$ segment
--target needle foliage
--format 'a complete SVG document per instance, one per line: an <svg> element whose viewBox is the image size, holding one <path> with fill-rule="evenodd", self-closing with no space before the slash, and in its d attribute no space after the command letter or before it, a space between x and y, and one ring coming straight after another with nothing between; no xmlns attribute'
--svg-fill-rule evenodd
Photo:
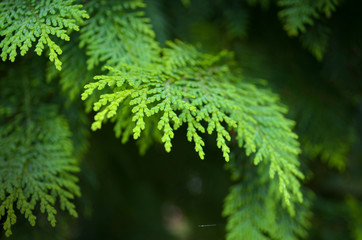
<svg viewBox="0 0 362 240"><path fill-rule="evenodd" d="M101 132L112 126L114 130L113 136L124 144L132 139L137 143L140 154L148 156L148 150L160 145L169 153L182 141L175 139L184 137L184 148L190 148L202 160L222 159L231 176L231 183L221 187L229 190L220 206L225 223L225 238L229 240L250 239L304 239L314 235L312 213L322 198L315 197L311 189L318 193L319 189L306 184L313 179L313 164L318 160L341 172L348 168L349 154L358 136L358 128L352 123L346 127L333 127L342 122L349 122L343 114L347 107L360 102L360 95L354 92L354 99L347 99L348 91L340 94L342 101L334 98L328 81L321 83L316 73L312 78L306 68L315 73L322 63L327 69L341 59L330 51L329 44L339 45L339 41L331 38L337 30L328 23L343 1L333 0L304 1L298 0L260 1L256 0L240 1L161 1L121 0L54 1L50 0L6 0L0 2L0 45L2 61L0 65L0 217L6 237L12 236L12 227L22 214L33 227L44 212L51 225L55 227L58 208L78 217L74 197L80 197L79 172L81 168L85 181L96 182L85 157L96 158L101 167L108 166L109 175L104 173L98 179L113 179L111 172L113 165L102 159L119 147L104 142L96 149L89 148L89 130ZM193 239L187 224L183 222L183 211L164 203L164 224L174 239ZM352 192L342 201L345 207L351 236L360 237L360 216L358 196ZM255 35L260 26L256 16L272 11L279 23L271 22L272 29ZM293 67L283 67L284 47L299 53L288 56ZM137 154L123 148L114 154L121 165L120 155L137 159ZM189 185L192 193L201 192L201 180L194 176ZM134 183L132 204L143 199ZM267 31L273 31L280 39L266 41ZM338 74L325 71L324 77L333 81ZM156 194L148 192L149 204L157 202ZM325 102L336 107L332 110L322 109ZM211 156L208 149L217 149L219 155ZM359 58L351 60L351 67L359 65ZM155 161L152 169L162 168L156 160L150 159ZM291 37L297 37L301 41L289 43ZM332 128L327 133L319 124ZM354 45L356 51L360 49L358 40ZM116 194L116 190L106 187L107 191ZM171 214L177 214L178 220L172 220ZM89 127L86 114L92 119ZM117 197L124 202L125 194ZM355 159L362 155L356 150ZM331 84L337 89L339 82ZM137 215L135 209L130 219ZM167 40L176 37L183 40ZM45 50L49 58L42 56ZM337 134L342 139L333 139ZM203 43L204 48L194 42ZM312 79L307 84L304 79ZM137 177L131 178L137 183Z"/></svg>

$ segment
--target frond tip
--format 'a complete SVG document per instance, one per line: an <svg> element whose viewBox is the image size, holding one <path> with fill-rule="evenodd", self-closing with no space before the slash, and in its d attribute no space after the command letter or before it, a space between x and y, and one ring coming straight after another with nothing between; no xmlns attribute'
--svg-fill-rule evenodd
<svg viewBox="0 0 362 240"><path fill-rule="evenodd" d="M74 0L57 1L55 0L48 1L42 0L38 1L32 0L5 0L0 3L0 35L5 37L0 43L0 47L2 50L1 57L4 62L8 58L14 62L17 54L17 49L20 48L20 53L23 57L37 40L35 51L38 55L41 55L46 45L49 49L49 60L54 63L57 69L60 70L62 64L57 55L62 54L62 50L56 42L52 38L53 35L62 40L69 41L69 31L79 31L79 25L82 24L83 20L89 17L85 10L81 10L82 5L73 5Z"/></svg>

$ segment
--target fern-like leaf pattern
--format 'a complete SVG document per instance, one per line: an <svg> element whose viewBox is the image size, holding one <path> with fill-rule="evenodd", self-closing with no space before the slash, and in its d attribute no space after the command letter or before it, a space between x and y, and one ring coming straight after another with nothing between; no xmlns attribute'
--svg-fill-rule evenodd
<svg viewBox="0 0 362 240"><path fill-rule="evenodd" d="M68 32L72 30L79 31L79 25L83 23L83 20L89 17L85 10L81 10L82 5L73 5L74 0L57 1L55 0L47 1L43 0L39 1L33 0L5 0L0 3L0 35L5 37L0 43L0 47L2 50L1 56L4 62L8 57L11 61L15 61L18 48L20 49L20 54L24 56L36 41L35 52L40 56L47 45L49 52L49 60L54 63L57 69L61 71L61 62L58 57L63 51L52 37L55 36L60 39L66 41L70 40Z"/></svg>
<svg viewBox="0 0 362 240"><path fill-rule="evenodd" d="M7 236L12 235L11 227L18 220L15 212L17 208L33 226L36 221L35 210L39 206L41 213L47 212L49 223L54 226L56 222L55 216L57 212L56 205L58 200L62 210L66 210L73 216L78 216L72 201L74 197L80 195L80 190L77 184L77 177L73 174L79 171L76 158L73 157L74 152L70 129L67 120L58 113L56 106L42 101L39 96L46 95L48 90L38 78L32 78L34 74L24 75L17 76L12 70L6 80L1 82L0 97L0 137L1 141L0 150L0 219L5 218L3 227ZM34 98L36 92L39 94Z"/></svg>
<svg viewBox="0 0 362 240"><path fill-rule="evenodd" d="M231 140L230 131L236 131L237 138L240 147L245 147L247 155L255 154L255 166L262 161L269 161L269 174L272 179L277 175L279 184L279 190L291 215L295 215L293 202L303 202L298 178L303 178L303 174L297 169L299 164L297 156L300 152L297 136L290 130L294 123L284 118L283 114L287 110L278 104L278 97L267 90L260 89L245 80L238 84L234 83L241 77L232 73L226 64L222 64L229 56L225 51L216 56L204 55L185 43L169 43L170 48L164 49L165 57L163 61L147 68L124 65L121 71L114 68L109 68L109 75L95 76L96 81L85 85L86 91L81 95L84 101L97 90L108 88L108 93L101 94L98 101L94 103L94 109L97 113L91 129L95 130L100 129L103 123L108 119L115 121L126 121L131 118L134 123L132 131L135 139L140 138L142 132L148 127L145 119L157 119L157 127L162 133L161 139L167 152L171 150L174 131L184 124L187 126L187 139L195 143L195 150L203 160L205 154L203 150L204 142L202 138L203 133L216 133L216 144L221 150L226 161L229 161L230 148L227 143ZM130 115L121 115L116 113L126 108L131 108ZM128 128L123 131L127 133L126 139L132 134ZM171 54L172 50L177 53L183 48L182 55ZM122 116L121 120L117 119Z"/></svg>

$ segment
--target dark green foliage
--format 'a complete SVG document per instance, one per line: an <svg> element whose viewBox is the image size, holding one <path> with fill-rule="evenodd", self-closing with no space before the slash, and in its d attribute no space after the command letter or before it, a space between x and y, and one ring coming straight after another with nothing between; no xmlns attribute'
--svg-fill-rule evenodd
<svg viewBox="0 0 362 240"><path fill-rule="evenodd" d="M279 0L277 4L283 8L278 14L284 24L285 31L291 36L297 36L301 34L300 38L303 45L307 49L319 60L321 60L328 44L328 38L329 28L321 22L315 23L316 19L321 18L330 18L333 11L335 11L338 4L338 0L318 0L314 1L306 0L308 1L298 0ZM307 28L312 25L311 29Z"/></svg>
<svg viewBox="0 0 362 240"><path fill-rule="evenodd" d="M227 240L252 239L335 239L350 235L357 239L361 238L360 183L361 132L361 64L362 32L354 27L357 7L347 1L329 0L244 0L193 0L189 1L95 0L33 1L0 1L0 45L3 62L0 67L0 216L6 236L11 236L14 223L22 230L22 216L33 225L43 226L44 216L54 227L58 206L73 216L78 216L73 198L80 195L77 173L81 169L81 186L86 196L79 199L80 219L60 234L53 233L64 238L187 239L219 239L224 235ZM222 158L231 175L231 186L222 172ZM15 231L14 238L29 238L26 233ZM49 50L49 59L34 54L42 55L44 49ZM65 226L65 217L59 214L61 226ZM137 150L129 140L131 136L138 145ZM23 57L15 59L18 49ZM116 144L128 142L123 148ZM169 156L162 152L162 144ZM290 39L297 36L300 42ZM198 157L206 161L194 161Z"/></svg>
<svg viewBox="0 0 362 240"><path fill-rule="evenodd" d="M321 13L325 13L325 17L329 18L334 10L335 11L338 0L318 0L314 1L306 0L308 1L298 0L278 0L278 5L284 8L279 13L280 18L284 21L284 27L288 34L292 36L296 36L300 33L306 32L306 25L314 25L315 18L319 18Z"/></svg>
<svg viewBox="0 0 362 240"><path fill-rule="evenodd" d="M67 120L62 116L58 114L56 105L43 102L49 88L45 86L42 80L24 70L23 75L16 75L14 71L10 71L6 79L1 80L1 101L0 108L1 116L0 121L1 125L0 130L1 145L0 152L0 218L5 217L4 228L6 236L11 235L11 226L16 223L17 219L15 212L17 208L34 227L37 220L33 212L38 206L41 212L46 212L50 223L54 226L56 222L55 216L56 212L55 204L58 199L62 210L67 210L72 216L78 216L72 199L80 194L80 190L77 184L77 178L72 174L79 171L76 160L73 156L73 144Z"/></svg>
<svg viewBox="0 0 362 240"><path fill-rule="evenodd" d="M58 71L54 66L49 64L47 75L47 81L49 82L58 78L59 78L59 82L62 88L63 93L69 95L69 102L73 102L75 100L79 98L79 95L83 89L84 84L92 78L93 72L87 70L86 56L84 51L78 47L79 41L79 33L73 35L74 37L72 38L75 44L68 44L64 45L63 49L63 53L60 59L63 63L63 71ZM78 70L76 71L73 70L73 67Z"/></svg>
<svg viewBox="0 0 362 240"><path fill-rule="evenodd" d="M351 197L348 197L347 201L347 205L349 209L349 213L351 217L351 228L353 237L357 240L361 240L362 238L362 210L362 206L361 202L358 202L355 198Z"/></svg>
<svg viewBox="0 0 362 240"><path fill-rule="evenodd" d="M320 24L316 24L308 30L308 33L306 34L301 35L300 39L302 43L302 45L312 53L317 59L317 60L321 60L326 49L328 44L330 29L324 25L319 23Z"/></svg>
<svg viewBox="0 0 362 240"><path fill-rule="evenodd" d="M88 70L92 69L100 63L104 61L107 65L116 66L123 64L134 64L141 65L149 63L155 55L155 48L157 49L157 43L154 39L155 35L149 23L149 19L144 17L144 12L138 9L146 7L142 0L126 1L102 1L92 1L86 5L86 9L90 13L91 17L87 22L86 26L81 30L80 41L80 46L86 48L86 52L88 57L87 62Z"/></svg>
<svg viewBox="0 0 362 240"><path fill-rule="evenodd" d="M309 220L311 217L311 212L307 209L310 205L310 200L306 198L303 204L297 204L296 209L296 216L292 217L286 210L280 207L282 201L277 181L268 179L268 166L262 163L260 167L256 168L251 161L244 159L238 153L237 159L233 159L229 167L232 175L232 179L237 182L231 189L229 194L225 200L225 205L223 215L229 217L228 223L226 227L229 233L226 238L229 240L238 239L242 236L246 239L299 239L299 237L306 237L309 226ZM244 160L248 163L241 164Z"/></svg>

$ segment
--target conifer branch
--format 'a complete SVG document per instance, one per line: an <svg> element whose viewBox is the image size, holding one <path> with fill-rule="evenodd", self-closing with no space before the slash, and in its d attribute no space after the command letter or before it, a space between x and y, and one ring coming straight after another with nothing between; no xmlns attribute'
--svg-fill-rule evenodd
<svg viewBox="0 0 362 240"><path fill-rule="evenodd" d="M54 63L57 69L61 71L61 62L58 57L63 52L52 36L65 41L70 41L69 32L73 30L79 31L79 27L85 19L89 17L85 10L81 10L82 5L73 5L74 0L69 0L59 1L53 0L49 1L43 0L38 1L34 0L5 0L0 3L0 35L5 37L0 43L2 61L9 59L14 63L18 48L20 49L20 53L23 57L33 45L36 41L35 52L40 56L47 45L49 52L49 60Z"/></svg>
<svg viewBox="0 0 362 240"><path fill-rule="evenodd" d="M94 104L95 119L91 129L96 130L102 128L102 123L108 120L117 121L118 111L123 112L130 107L129 116L122 119L133 119L133 135L134 139L142 138L142 132L147 128L146 119L154 119L157 123L158 130L162 132L161 140L164 144L166 152L171 150L174 131L184 124L187 124L187 139L194 142L196 151L202 160L205 154L203 150L205 143L202 139L202 134L207 132L209 134L216 133L216 145L221 150L226 161L229 161L230 148L227 143L232 139L228 131L235 130L240 147L244 147L248 156L255 154L254 164L258 165L261 161L266 161L270 164L269 173L271 180L276 174L280 193L291 215L295 215L294 202L302 202L299 179L303 179L303 175L298 169L299 163L297 156L300 152L297 136L291 130L295 122L284 118L285 108L279 105L277 96L268 91L261 89L250 83L240 80L242 76L233 74L227 65L222 63L227 60L229 55L224 52L215 56L200 53L193 48L181 42L169 43L169 48L163 49L164 55L163 61L142 68L129 65L124 65L120 70L109 67L109 75L95 76L96 81L86 85L82 97L83 101L100 89L104 92ZM241 83L235 85L236 80Z"/></svg>
<svg viewBox="0 0 362 240"><path fill-rule="evenodd" d="M47 213L49 222L54 226L56 222L55 216L57 212L55 205L59 199L60 209L68 211L70 215L77 217L77 213L73 201L74 197L80 195L80 190L77 184L77 177L73 174L79 171L76 160L73 156L74 150L68 123L65 118L57 113L55 105L42 102L40 97L47 92L47 88L42 85L38 79L33 79L26 75L26 70L20 77L12 70L10 75L1 83L0 94L0 112L3 113L0 118L0 137L1 141L0 154L0 219L5 218L4 227L6 237L12 234L11 228L17 221L15 209L18 209L34 227L36 220L35 211L38 206L42 213Z"/></svg>

